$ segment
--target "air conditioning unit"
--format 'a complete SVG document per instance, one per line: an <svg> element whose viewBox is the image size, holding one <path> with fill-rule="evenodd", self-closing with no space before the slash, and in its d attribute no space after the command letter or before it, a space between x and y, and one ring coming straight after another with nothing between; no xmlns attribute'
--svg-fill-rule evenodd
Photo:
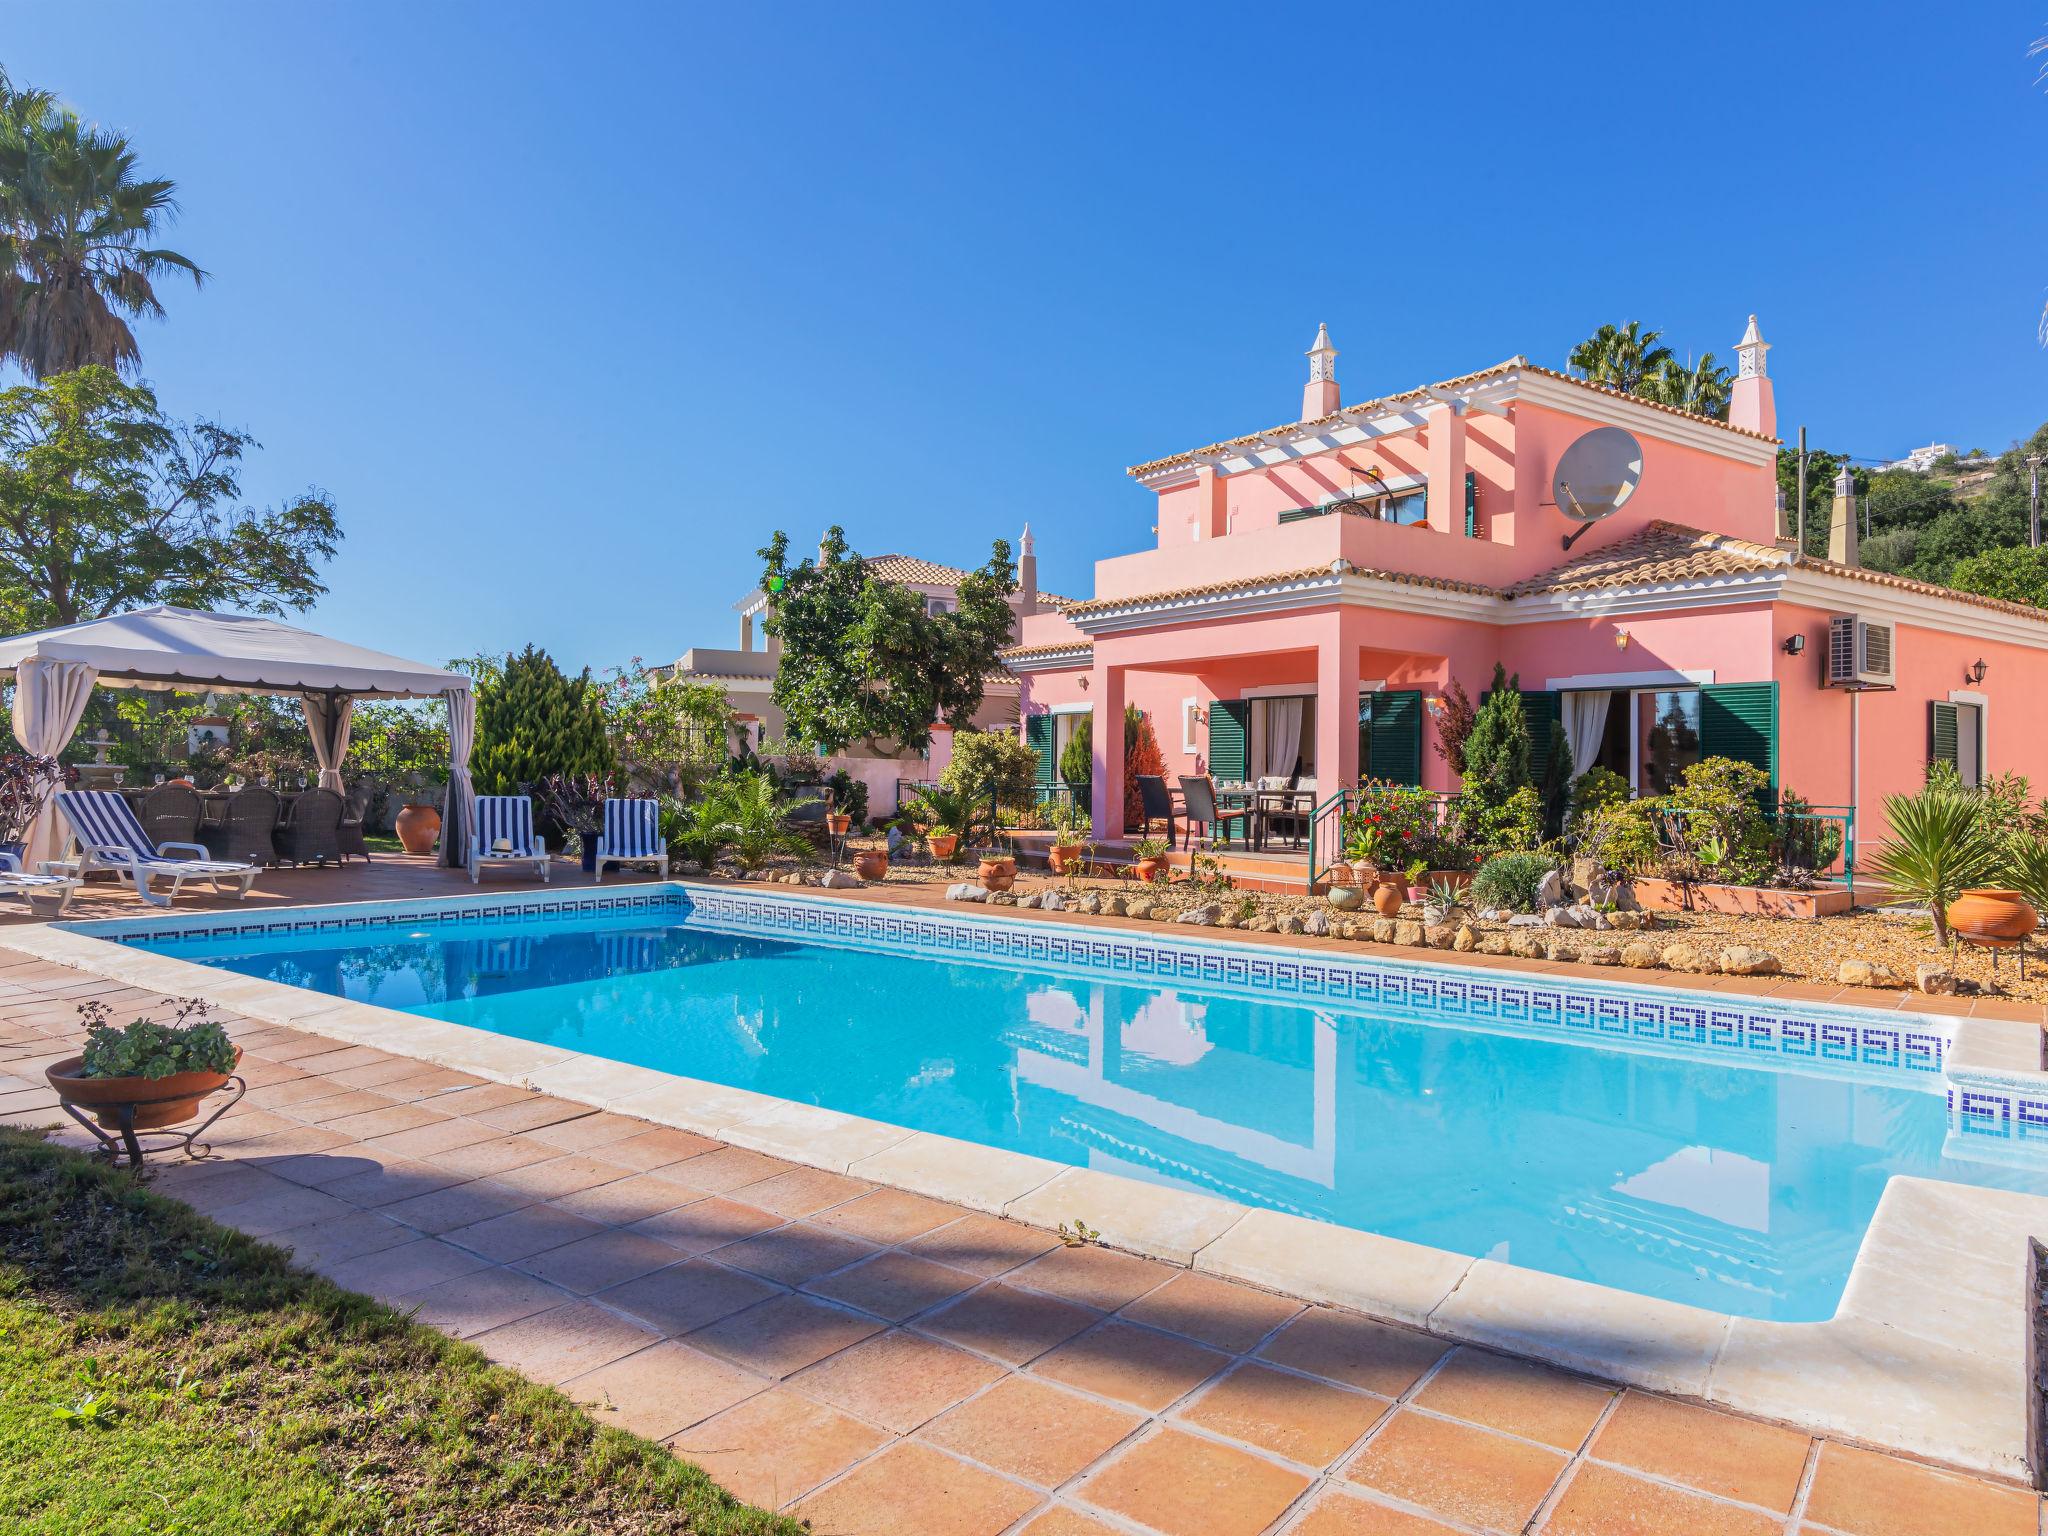
<svg viewBox="0 0 2048 1536"><path fill-rule="evenodd" d="M1894 660L1895 626L1889 623L1867 621L1856 615L1835 615L1830 618L1825 685L1855 688L1889 688L1895 685Z"/></svg>

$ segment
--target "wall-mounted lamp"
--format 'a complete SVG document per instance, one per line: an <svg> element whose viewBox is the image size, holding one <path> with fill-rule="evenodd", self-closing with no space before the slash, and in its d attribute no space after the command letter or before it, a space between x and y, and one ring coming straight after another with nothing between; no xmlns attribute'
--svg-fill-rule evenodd
<svg viewBox="0 0 2048 1536"><path fill-rule="evenodd" d="M1966 679L1973 685L1982 684L1988 670L1985 661L1980 658L1971 666L1965 669Z"/></svg>
<svg viewBox="0 0 2048 1536"><path fill-rule="evenodd" d="M1615 636L1615 644L1618 650L1625 650L1630 646L1632 636L1626 629L1618 629Z"/></svg>
<svg viewBox="0 0 2048 1536"><path fill-rule="evenodd" d="M1079 686L1084 692L1089 688L1091 679L1089 675L1083 674L1079 679Z"/></svg>
<svg viewBox="0 0 2048 1536"><path fill-rule="evenodd" d="M1440 723L1444 720L1447 712L1447 702L1441 695L1430 695L1425 697L1424 702L1425 708L1432 719Z"/></svg>
<svg viewBox="0 0 2048 1536"><path fill-rule="evenodd" d="M1807 638L1802 634L1796 634L1787 638L1783 643L1783 649L1786 654L1796 656L1803 654Z"/></svg>

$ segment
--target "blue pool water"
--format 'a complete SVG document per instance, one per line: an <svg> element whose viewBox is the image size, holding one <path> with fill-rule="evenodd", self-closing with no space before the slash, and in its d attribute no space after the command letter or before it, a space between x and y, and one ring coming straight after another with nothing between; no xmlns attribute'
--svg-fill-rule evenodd
<svg viewBox="0 0 2048 1536"><path fill-rule="evenodd" d="M502 923L429 923L365 934L275 932L149 940L152 951L421 1015L1262 1206L1739 1315L1801 1322L1831 1316L1880 1191L1894 1173L2048 1191L2048 1173L1945 1155L1950 1123L1938 1072L1867 1071L1861 1063L1758 1064L1622 1050L1507 1033L1435 1009L1273 997L1242 985L1159 983L1061 965L918 956L860 943L791 939L685 912Z"/></svg>

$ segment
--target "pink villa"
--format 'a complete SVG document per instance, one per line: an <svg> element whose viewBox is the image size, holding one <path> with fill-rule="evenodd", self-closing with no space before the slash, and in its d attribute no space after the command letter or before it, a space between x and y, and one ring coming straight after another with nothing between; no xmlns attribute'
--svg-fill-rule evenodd
<svg viewBox="0 0 2048 1536"><path fill-rule="evenodd" d="M1856 806L1858 840L1884 836L1883 797L1918 787L1931 755L1953 759L1966 780L2011 768L2048 781L2048 712L2023 706L2048 646L2048 614L1859 568L1850 486L1815 487L1808 514L1830 526L1830 559L1800 559L1782 532L1775 477L1776 417L1764 343L1753 316L1740 344L1730 419L1724 422L1636 399L1516 358L1434 384L1343 406L1327 330L1315 337L1300 421L1141 463L1128 472L1155 497L1156 546L1096 562L1093 596L1026 617L1006 662L1020 678L1023 727L1049 768L1081 715L1112 721L1131 703L1150 715L1172 778L1207 773L1220 782L1293 781L1322 798L1367 776L1454 790L1456 779L1432 747L1442 694L1455 678L1477 702L1499 662L1516 675L1538 722L1561 721L1578 771L1604 765L1650 794L1701 755L1747 759L1813 805ZM1107 842L1123 831L1120 731L1093 731L1093 823ZM1561 457L1602 428L1591 462L1611 463L1618 443L1633 494L1559 486Z"/></svg>

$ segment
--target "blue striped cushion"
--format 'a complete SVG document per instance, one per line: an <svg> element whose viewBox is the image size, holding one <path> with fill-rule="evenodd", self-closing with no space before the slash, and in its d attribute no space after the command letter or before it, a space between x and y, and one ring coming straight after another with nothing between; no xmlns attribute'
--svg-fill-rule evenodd
<svg viewBox="0 0 2048 1536"><path fill-rule="evenodd" d="M160 857L158 848L148 837L133 810L121 795L113 791L67 790L58 792L56 798L59 809L64 812L81 844L126 849L143 860L155 860Z"/></svg>
<svg viewBox="0 0 2048 1536"><path fill-rule="evenodd" d="M659 802L649 799L606 799L603 811L603 838L608 855L630 858L654 858L666 852L666 846L659 833Z"/></svg>
<svg viewBox="0 0 2048 1536"><path fill-rule="evenodd" d="M536 856L530 798L525 796L478 796L476 802L477 844L484 855L490 856L500 838L509 841L511 856Z"/></svg>

